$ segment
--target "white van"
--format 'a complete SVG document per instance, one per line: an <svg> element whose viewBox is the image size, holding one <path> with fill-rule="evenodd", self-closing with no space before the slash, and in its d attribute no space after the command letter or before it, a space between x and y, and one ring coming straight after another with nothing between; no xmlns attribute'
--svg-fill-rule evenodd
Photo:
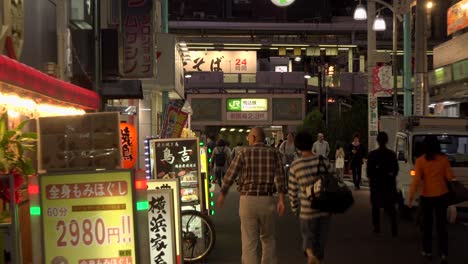
<svg viewBox="0 0 468 264"><path fill-rule="evenodd" d="M415 159L421 154L422 143L426 135L436 135L441 145L441 150L447 155L451 164L456 179L468 187L468 118L430 117L411 117L381 116L381 130L386 132L389 136L389 143L388 147L396 152L399 164L399 174L397 178L398 187L403 197L405 206L407 203L408 194L414 173ZM458 206L468 207L468 202L457 205Z"/></svg>

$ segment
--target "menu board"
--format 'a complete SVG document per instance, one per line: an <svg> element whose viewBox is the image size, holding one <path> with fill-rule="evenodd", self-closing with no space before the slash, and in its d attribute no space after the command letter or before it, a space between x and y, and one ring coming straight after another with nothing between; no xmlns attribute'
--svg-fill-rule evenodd
<svg viewBox="0 0 468 264"><path fill-rule="evenodd" d="M135 241L132 175L130 171L111 171L113 172L73 173L66 173L58 175L40 175L41 208L43 209L42 224L44 247L44 263L78 263L82 264L103 263L115 263L130 264L135 263Z"/></svg>
<svg viewBox="0 0 468 264"><path fill-rule="evenodd" d="M152 169L153 173L153 178L158 179L172 179L179 178L181 187L181 199L182 203L200 203L201 196L201 189L199 150L199 142L197 138L173 138L171 139L156 139L151 141L153 151L153 155L154 160Z"/></svg>

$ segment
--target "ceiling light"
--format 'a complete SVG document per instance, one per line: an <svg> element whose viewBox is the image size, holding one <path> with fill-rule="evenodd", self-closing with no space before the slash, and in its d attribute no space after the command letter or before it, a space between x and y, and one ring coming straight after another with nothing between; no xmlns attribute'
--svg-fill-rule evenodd
<svg viewBox="0 0 468 264"><path fill-rule="evenodd" d="M365 6L360 3L361 4L358 4L354 12L353 18L355 19L353 20L366 20L367 18L367 12Z"/></svg>
<svg viewBox="0 0 468 264"><path fill-rule="evenodd" d="M379 15L377 15L374 21L373 26L373 30L376 31L385 31L386 29L386 25L385 21L382 16L381 17L379 13Z"/></svg>
<svg viewBox="0 0 468 264"><path fill-rule="evenodd" d="M186 73L185 76L185 78L190 78L193 76L189 73Z"/></svg>
<svg viewBox="0 0 468 264"><path fill-rule="evenodd" d="M248 133L252 130L249 129L247 129L246 132Z"/></svg>
<svg viewBox="0 0 468 264"><path fill-rule="evenodd" d="M179 44L178 42L179 46L183 47L187 47L187 44L184 42L179 42Z"/></svg>
<svg viewBox="0 0 468 264"><path fill-rule="evenodd" d="M431 1L428 1L426 5L427 10L428 9L432 9L434 5L435 4Z"/></svg>
<svg viewBox="0 0 468 264"><path fill-rule="evenodd" d="M244 131L244 129L240 129L237 131L242 132Z"/></svg>
<svg viewBox="0 0 468 264"><path fill-rule="evenodd" d="M298 57L295 57L294 61L299 62L301 61L301 57L300 56L296 56Z"/></svg>
<svg viewBox="0 0 468 264"><path fill-rule="evenodd" d="M309 74L305 74L304 77L306 79L310 79L311 77L311 75Z"/></svg>
<svg viewBox="0 0 468 264"><path fill-rule="evenodd" d="M231 128L229 131L231 132L235 131L235 128Z"/></svg>
<svg viewBox="0 0 468 264"><path fill-rule="evenodd" d="M188 48L186 47L181 47L181 50L184 51L188 51Z"/></svg>
<svg viewBox="0 0 468 264"><path fill-rule="evenodd" d="M226 128L221 128L220 130L221 132L226 131Z"/></svg>

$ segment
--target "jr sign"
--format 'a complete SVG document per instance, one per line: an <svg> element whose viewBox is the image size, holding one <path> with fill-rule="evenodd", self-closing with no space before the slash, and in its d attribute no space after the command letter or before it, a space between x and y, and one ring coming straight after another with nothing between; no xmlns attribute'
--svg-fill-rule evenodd
<svg viewBox="0 0 468 264"><path fill-rule="evenodd" d="M286 7L290 5L296 1L294 0L271 0L271 2L277 6L282 7Z"/></svg>
<svg viewBox="0 0 468 264"><path fill-rule="evenodd" d="M239 99L237 98L228 98L226 102L227 110L229 112L263 112L268 111L268 99L264 98Z"/></svg>

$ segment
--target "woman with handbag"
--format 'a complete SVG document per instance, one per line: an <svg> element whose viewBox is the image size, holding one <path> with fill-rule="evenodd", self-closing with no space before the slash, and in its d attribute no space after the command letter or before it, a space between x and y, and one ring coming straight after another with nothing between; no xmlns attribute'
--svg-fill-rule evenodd
<svg viewBox="0 0 468 264"><path fill-rule="evenodd" d="M449 197L449 190L446 182L453 180L454 176L447 156L441 152L440 144L436 136L426 136L424 140L424 148L423 155L416 159L415 168L416 174L410 187L408 205L411 207L416 191L421 184L422 190L420 198L420 204L423 216L422 227L422 245L423 249L422 254L426 259L432 259L432 229L434 218L435 219L439 249L441 256L441 264L447 263L448 249L447 214L447 209Z"/></svg>

